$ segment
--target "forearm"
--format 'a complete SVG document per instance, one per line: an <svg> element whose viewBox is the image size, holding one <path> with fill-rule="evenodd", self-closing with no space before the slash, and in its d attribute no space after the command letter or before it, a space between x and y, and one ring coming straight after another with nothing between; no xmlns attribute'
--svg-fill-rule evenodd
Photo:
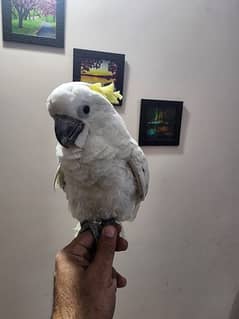
<svg viewBox="0 0 239 319"><path fill-rule="evenodd" d="M58 310L53 311L51 319L81 319L80 314L75 312L76 311L72 311L72 309L68 309L64 308L66 309L62 309L62 311Z"/></svg>
<svg viewBox="0 0 239 319"><path fill-rule="evenodd" d="M70 298L68 293L64 292L65 289L60 289L57 285L55 277L54 279L53 302L53 306L51 319L82 319L80 313L79 309L79 305L77 303L72 301L76 298Z"/></svg>
<svg viewBox="0 0 239 319"><path fill-rule="evenodd" d="M80 314L79 308L78 306L73 304L71 305L68 304L63 302L63 300L54 300L54 305L52 313L51 319L83 319L81 315Z"/></svg>

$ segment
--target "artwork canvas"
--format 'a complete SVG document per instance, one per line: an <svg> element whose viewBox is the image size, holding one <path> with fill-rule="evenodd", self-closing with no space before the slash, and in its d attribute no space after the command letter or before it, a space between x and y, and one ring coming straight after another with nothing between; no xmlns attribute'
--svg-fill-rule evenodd
<svg viewBox="0 0 239 319"><path fill-rule="evenodd" d="M139 135L139 145L143 146L146 145L173 145L177 146L180 142L180 134L182 114L183 105L183 101L176 101L154 100L142 99L141 102L140 128Z"/></svg>
<svg viewBox="0 0 239 319"><path fill-rule="evenodd" d="M81 81L91 83L100 83L103 85L107 85L113 82L115 87L115 90L120 92L123 96L124 63L125 65L125 55L121 54L110 53L97 51L86 50L78 49L74 49L74 56L73 77L73 81ZM119 105L123 104L121 100Z"/></svg>
<svg viewBox="0 0 239 319"><path fill-rule="evenodd" d="M64 0L2 0L3 33L3 41L10 41L44 45L59 47L64 47Z"/></svg>

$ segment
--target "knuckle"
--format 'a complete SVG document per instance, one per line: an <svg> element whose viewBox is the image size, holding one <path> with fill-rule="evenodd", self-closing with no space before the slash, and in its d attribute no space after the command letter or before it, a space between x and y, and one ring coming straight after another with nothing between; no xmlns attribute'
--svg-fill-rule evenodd
<svg viewBox="0 0 239 319"><path fill-rule="evenodd" d="M56 265L57 265L61 264L64 259L65 259L65 255L64 251L60 250L62 251L57 252L55 259Z"/></svg>
<svg viewBox="0 0 239 319"><path fill-rule="evenodd" d="M106 248L106 253L108 256L112 256L113 255L115 251L115 247L112 245L107 245Z"/></svg>
<svg viewBox="0 0 239 319"><path fill-rule="evenodd" d="M115 244L114 240L110 239L105 239L107 240L103 240L103 245L105 250L109 252L113 252L115 249Z"/></svg>

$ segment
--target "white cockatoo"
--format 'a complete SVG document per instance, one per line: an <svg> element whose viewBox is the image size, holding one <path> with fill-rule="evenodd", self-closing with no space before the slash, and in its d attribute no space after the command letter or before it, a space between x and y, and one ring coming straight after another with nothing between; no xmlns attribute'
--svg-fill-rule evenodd
<svg viewBox="0 0 239 319"><path fill-rule="evenodd" d="M114 92L113 85L104 88L99 84L92 85L84 82L69 82L61 85L52 91L47 100L47 106L49 113L55 122L55 132L58 143L56 147L56 153L59 163L55 182L65 191L72 216L78 220L84 229L91 229L95 237L99 236L99 231L104 225L113 221L118 222L134 219L139 208L140 202L144 200L148 190L149 178L149 173L147 161L143 152L128 131L121 117L110 102L115 103L120 96L119 92Z"/></svg>

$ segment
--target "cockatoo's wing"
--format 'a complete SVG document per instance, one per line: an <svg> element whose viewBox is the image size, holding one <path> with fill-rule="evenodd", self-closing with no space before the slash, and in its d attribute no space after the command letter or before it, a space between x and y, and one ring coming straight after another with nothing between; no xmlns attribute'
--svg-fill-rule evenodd
<svg viewBox="0 0 239 319"><path fill-rule="evenodd" d="M149 181L149 170L147 161L143 152L136 144L133 144L133 150L128 161L128 165L129 165L135 178L139 195L140 199L140 200L144 200L146 196L148 191Z"/></svg>
<svg viewBox="0 0 239 319"><path fill-rule="evenodd" d="M63 189L64 191L65 185L64 174L61 168L61 167L60 163L57 168L56 174L54 180L54 184L53 182L54 189L58 188L59 187Z"/></svg>

